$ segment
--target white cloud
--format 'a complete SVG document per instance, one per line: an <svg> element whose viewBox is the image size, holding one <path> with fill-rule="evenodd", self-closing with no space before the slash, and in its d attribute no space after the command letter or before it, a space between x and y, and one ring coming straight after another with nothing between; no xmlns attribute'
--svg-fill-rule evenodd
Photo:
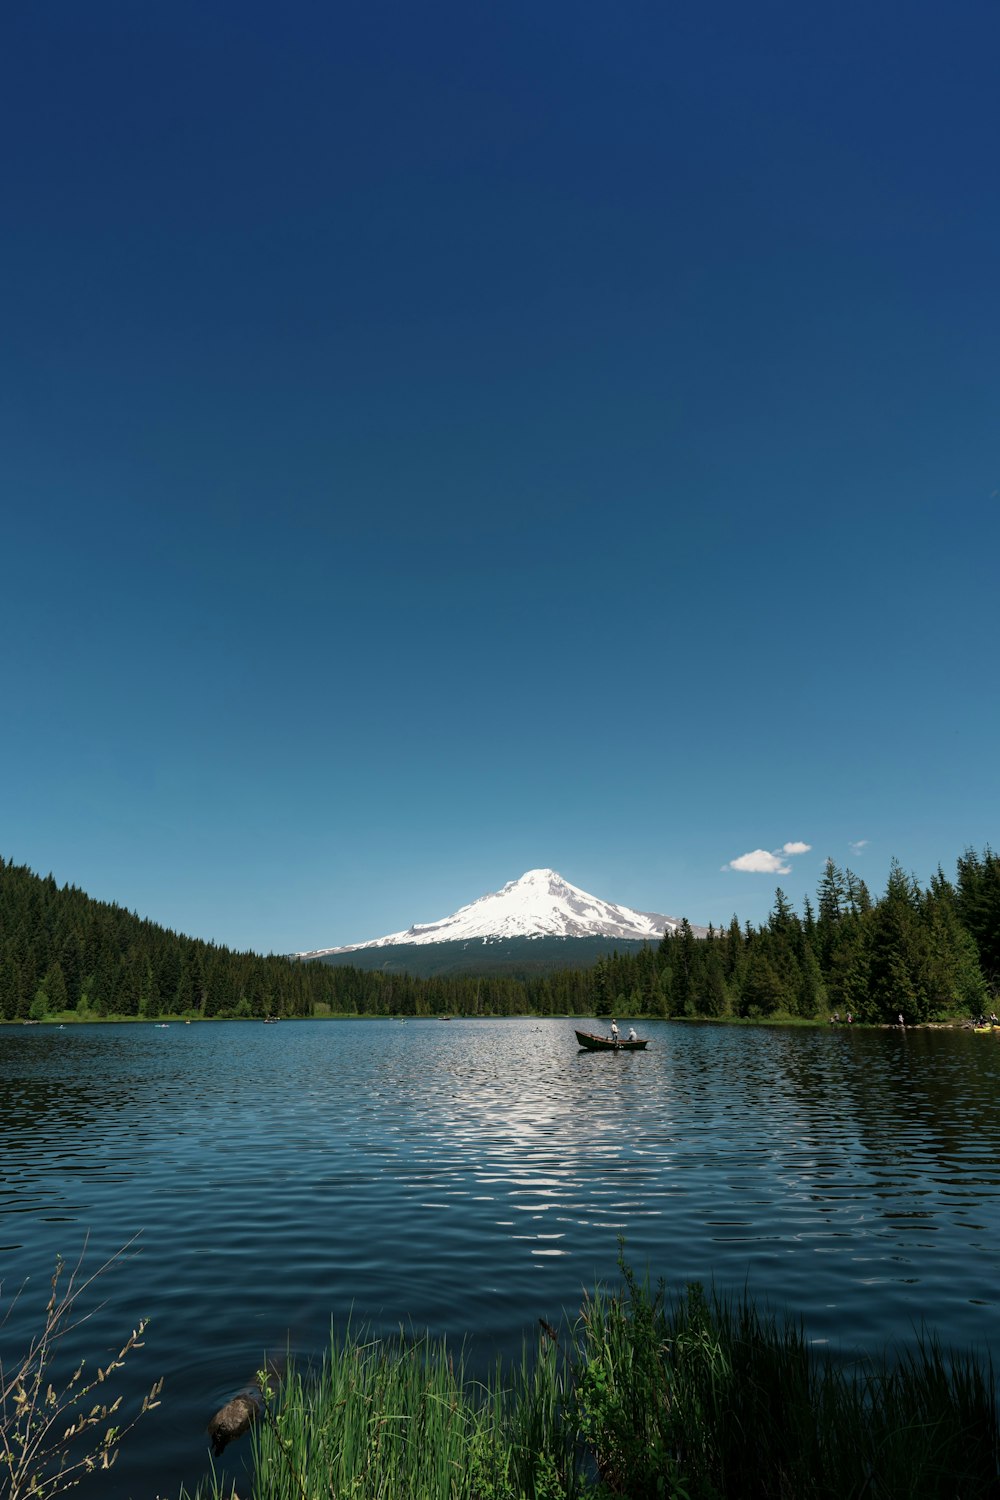
<svg viewBox="0 0 1000 1500"><path fill-rule="evenodd" d="M721 868L754 873L774 873L785 874L790 873L790 866L783 863L780 855L761 849L757 849L735 858Z"/></svg>
<svg viewBox="0 0 1000 1500"><path fill-rule="evenodd" d="M812 846L802 841L788 841L777 851L757 849L744 854L721 866L722 870L731 870L750 873L787 874L791 873L791 867L786 861L788 857L802 854L808 852Z"/></svg>
<svg viewBox="0 0 1000 1500"><path fill-rule="evenodd" d="M856 854L860 853L871 842L867 839L860 839L862 840L852 841L849 844L851 851Z"/></svg>

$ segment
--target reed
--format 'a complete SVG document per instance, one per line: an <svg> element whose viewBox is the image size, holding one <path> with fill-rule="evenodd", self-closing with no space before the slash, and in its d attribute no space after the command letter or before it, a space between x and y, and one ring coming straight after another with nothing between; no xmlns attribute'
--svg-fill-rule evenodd
<svg viewBox="0 0 1000 1500"><path fill-rule="evenodd" d="M800 1327L760 1309L748 1296L727 1301L693 1284L675 1299L635 1277L623 1260L621 1288L594 1290L572 1329L545 1329L538 1350L524 1348L520 1365L477 1383L443 1343L403 1338L378 1343L352 1331L334 1340L318 1374L289 1373L279 1397L269 1392L264 1422L254 1432L254 1500L611 1500L890 1500L987 1500L1000 1494L1000 1453L995 1383L990 1362L946 1354L930 1339L896 1359L865 1359L846 1367L809 1346ZM199 1492L201 1500L227 1500L232 1492L214 1481Z"/></svg>
<svg viewBox="0 0 1000 1500"><path fill-rule="evenodd" d="M992 1365L968 1355L947 1356L932 1338L897 1357L867 1358L845 1367L809 1346L800 1326L760 1310L747 1295L735 1300L707 1295L698 1283L668 1304L662 1284L654 1291L623 1266L623 1289L615 1294L600 1289L586 1300L576 1334L575 1426L593 1452L605 1490L637 1500L663 1496L700 1500L895 1500L902 1495L927 1500L983 1500L1000 1495L1000 1433Z"/></svg>
<svg viewBox="0 0 1000 1500"><path fill-rule="evenodd" d="M265 1382L265 1418L253 1432L253 1496L258 1500L316 1500L321 1497L353 1497L368 1500L433 1497L449 1500L572 1500L584 1492L575 1472L577 1458L571 1434L561 1421L562 1383L554 1352L534 1359L526 1353L513 1373L498 1364L487 1382L474 1381L467 1375L463 1355L454 1355L445 1344L399 1335L394 1340L376 1341L350 1329L343 1338L334 1337L318 1373L290 1368L278 1397ZM199 1500L229 1500L233 1490L214 1477L195 1493Z"/></svg>

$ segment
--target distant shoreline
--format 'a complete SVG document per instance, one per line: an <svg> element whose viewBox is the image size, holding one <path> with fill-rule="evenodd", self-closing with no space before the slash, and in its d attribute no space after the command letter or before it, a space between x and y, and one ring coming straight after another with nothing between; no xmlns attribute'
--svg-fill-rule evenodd
<svg viewBox="0 0 1000 1500"><path fill-rule="evenodd" d="M464 1014L402 1014L340 1013L315 1016L281 1016L270 1022L261 1017L233 1016L177 1016L143 1017L131 1015L66 1015L36 1019L0 1018L0 1028L43 1027L49 1029L63 1029L75 1026L113 1024L159 1028L175 1026L235 1023L243 1025L286 1024L307 1021L333 1022L356 1021L436 1022L535 1021L594 1021L593 1017L571 1013L526 1012L518 1015ZM773 1015L764 1017L714 1016L663 1016L622 1013L627 1024L662 1023L685 1025L707 1025L743 1028L793 1027L797 1029L888 1030L970 1030L976 1024L966 1017L907 1023L901 1028L897 1022L835 1021L831 1019Z"/></svg>

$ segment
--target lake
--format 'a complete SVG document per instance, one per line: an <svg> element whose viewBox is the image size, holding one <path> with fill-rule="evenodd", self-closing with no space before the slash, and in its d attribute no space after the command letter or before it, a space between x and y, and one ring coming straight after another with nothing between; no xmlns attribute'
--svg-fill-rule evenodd
<svg viewBox="0 0 1000 1500"><path fill-rule="evenodd" d="M473 1363L516 1354L539 1320L574 1314L595 1279L616 1280L619 1235L632 1265L679 1287L692 1279L758 1295L804 1319L808 1335L843 1354L909 1340L925 1321L948 1343L1000 1352L1000 1036L937 1030L769 1029L643 1022L649 1050L633 1054L578 1054L571 1020L339 1021L0 1028L0 1272L3 1307L30 1277L0 1337L5 1363L38 1321L56 1252L75 1260L87 1233L89 1269L139 1236L97 1288L105 1301L72 1344L100 1361L145 1314L146 1344L125 1372L133 1395L164 1375L163 1404L126 1443L117 1467L92 1491L112 1500L174 1496L206 1471L206 1420L250 1378L268 1349L321 1354L333 1319L394 1333L401 1324L468 1341ZM226 1452L229 1473L240 1474L248 1439Z"/></svg>

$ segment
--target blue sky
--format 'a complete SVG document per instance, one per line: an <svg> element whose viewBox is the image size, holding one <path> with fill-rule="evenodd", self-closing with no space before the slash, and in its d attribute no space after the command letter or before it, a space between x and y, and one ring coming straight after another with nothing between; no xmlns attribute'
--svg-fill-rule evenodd
<svg viewBox="0 0 1000 1500"><path fill-rule="evenodd" d="M361 940L440 916L540 864L605 898L702 922L765 918L778 883L798 906L829 855L882 889L892 856L924 880L967 847L998 843L997 603L1000 549L997 12L995 4L695 5L304 3L50 3L8 17L0 76L5 161L0 216L4 335L0 344L0 854L180 930L236 947L278 952Z"/></svg>

